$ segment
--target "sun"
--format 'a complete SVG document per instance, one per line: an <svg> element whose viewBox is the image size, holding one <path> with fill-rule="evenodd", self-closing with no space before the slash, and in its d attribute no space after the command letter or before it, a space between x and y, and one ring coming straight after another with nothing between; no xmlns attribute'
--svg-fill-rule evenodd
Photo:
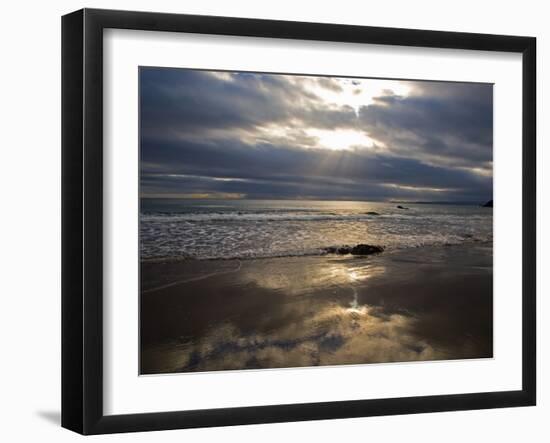
<svg viewBox="0 0 550 443"><path fill-rule="evenodd" d="M368 148L374 146L374 141L369 136L362 132L354 130L331 130L311 129L307 129L306 133L311 136L316 138L318 141L317 147L333 150L349 150L353 148Z"/></svg>

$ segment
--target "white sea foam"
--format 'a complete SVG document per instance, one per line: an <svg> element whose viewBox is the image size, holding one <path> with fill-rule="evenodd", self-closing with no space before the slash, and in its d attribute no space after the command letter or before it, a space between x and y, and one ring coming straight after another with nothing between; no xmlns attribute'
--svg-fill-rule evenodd
<svg viewBox="0 0 550 443"><path fill-rule="evenodd" d="M183 259L187 258L202 259L254 258L326 254L326 247L364 243L379 245L392 249L492 241L492 209L472 206L432 205L408 205L408 210L398 209L395 204L354 202L253 202L240 201L221 204L200 204L186 202L142 205L142 213L140 217L140 234L141 256L143 260Z"/></svg>

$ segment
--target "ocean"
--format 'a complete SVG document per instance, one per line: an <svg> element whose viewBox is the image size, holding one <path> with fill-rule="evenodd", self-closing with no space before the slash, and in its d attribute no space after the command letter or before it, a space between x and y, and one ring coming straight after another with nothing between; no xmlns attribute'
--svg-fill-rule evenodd
<svg viewBox="0 0 550 443"><path fill-rule="evenodd" d="M219 200L155 199L143 198L140 207L140 253L142 261L174 261L188 259L249 259L275 257L325 255L328 248L346 245L352 246L363 243L383 246L388 251L427 246L452 245L492 242L493 222L493 209L474 205L422 204L352 201L266 200Z"/></svg>

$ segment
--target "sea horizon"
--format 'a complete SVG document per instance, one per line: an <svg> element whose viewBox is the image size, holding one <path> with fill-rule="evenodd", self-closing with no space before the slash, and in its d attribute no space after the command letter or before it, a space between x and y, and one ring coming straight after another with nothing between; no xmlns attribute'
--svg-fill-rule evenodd
<svg viewBox="0 0 550 443"><path fill-rule="evenodd" d="M300 198L296 197L290 198L279 197L253 198L255 197L237 198L220 198L216 197L206 198L200 198L176 196L157 195L153 196L145 195L140 195L139 200L181 200L196 201L229 200L262 201L316 201L339 202L354 202L377 203L394 203L398 204L402 203L417 204L465 205L470 205L474 206L484 204L492 200L492 197L489 197L477 200L471 200L465 201L461 200L453 201L441 201L435 200L431 201L394 199L386 200L347 198L316 198L308 197Z"/></svg>

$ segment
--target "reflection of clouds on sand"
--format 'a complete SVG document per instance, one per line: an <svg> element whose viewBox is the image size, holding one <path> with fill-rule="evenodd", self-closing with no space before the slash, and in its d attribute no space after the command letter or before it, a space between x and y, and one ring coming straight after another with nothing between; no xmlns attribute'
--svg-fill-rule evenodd
<svg viewBox="0 0 550 443"><path fill-rule="evenodd" d="M343 307L332 303L310 316L304 305L291 303L287 305L287 310L301 310L301 321L290 323L268 333L243 335L238 328L229 322L214 328L207 334L195 342L182 344L174 352L174 359L181 366L172 370L199 371L230 369L307 366L341 364L355 364L379 362L425 360L445 357L410 332L414 318L398 314L386 314L378 308L365 305L354 307ZM298 313L293 311L289 318L296 319Z"/></svg>
<svg viewBox="0 0 550 443"><path fill-rule="evenodd" d="M292 266L292 262L286 267L279 266L274 273L266 268L266 272L260 273L255 268L252 272L244 268L241 279L254 283L261 288L278 291L291 295L301 295L321 290L334 290L344 286L349 287L366 281L371 278L382 275L385 271L385 267L364 259L351 259L333 258L323 263L316 261L307 266L302 265L298 268Z"/></svg>

